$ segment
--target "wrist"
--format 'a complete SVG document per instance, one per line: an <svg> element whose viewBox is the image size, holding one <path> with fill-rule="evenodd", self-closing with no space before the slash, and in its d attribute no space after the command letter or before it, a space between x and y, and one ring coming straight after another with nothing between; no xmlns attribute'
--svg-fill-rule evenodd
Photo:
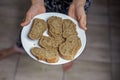
<svg viewBox="0 0 120 80"><path fill-rule="evenodd" d="M44 5L44 0L32 0L32 5Z"/></svg>
<svg viewBox="0 0 120 80"><path fill-rule="evenodd" d="M86 0L73 0L73 4L77 6L75 7L84 7L86 2Z"/></svg>

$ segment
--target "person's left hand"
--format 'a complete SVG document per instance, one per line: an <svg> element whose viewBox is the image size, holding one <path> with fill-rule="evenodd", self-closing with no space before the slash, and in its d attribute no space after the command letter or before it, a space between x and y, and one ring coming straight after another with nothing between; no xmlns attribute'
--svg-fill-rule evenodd
<svg viewBox="0 0 120 80"><path fill-rule="evenodd" d="M69 8L68 15L77 20L79 24L79 25L83 30L87 30L86 23L86 14L84 8L84 6L77 5L77 3L72 3Z"/></svg>

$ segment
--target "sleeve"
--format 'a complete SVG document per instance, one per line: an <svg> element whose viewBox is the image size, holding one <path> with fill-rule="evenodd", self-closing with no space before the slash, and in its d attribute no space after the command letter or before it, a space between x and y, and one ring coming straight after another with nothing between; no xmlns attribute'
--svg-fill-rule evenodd
<svg viewBox="0 0 120 80"><path fill-rule="evenodd" d="M85 9L86 14L87 13L90 6L93 0L86 0L86 3L84 7Z"/></svg>

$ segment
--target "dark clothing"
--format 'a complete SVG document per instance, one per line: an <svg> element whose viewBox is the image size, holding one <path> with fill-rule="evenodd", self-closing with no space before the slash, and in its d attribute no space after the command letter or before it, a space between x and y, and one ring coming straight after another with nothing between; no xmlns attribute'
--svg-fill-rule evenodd
<svg viewBox="0 0 120 80"><path fill-rule="evenodd" d="M87 13L92 1L93 0L86 0L86 3L84 7L85 9L86 14Z"/></svg>
<svg viewBox="0 0 120 80"><path fill-rule="evenodd" d="M70 3L71 5L72 0L45 0L46 11L49 12L57 12L65 14L67 14L69 7Z"/></svg>
<svg viewBox="0 0 120 80"><path fill-rule="evenodd" d="M65 14L68 14L68 10L70 5L72 1L73 0L44 0L45 2L46 12L57 12ZM92 0L86 0L86 3L84 7L85 9L86 14L88 11L88 9L90 5ZM18 43L16 43L19 48L23 48L22 47L20 36L19 35L19 40L16 42Z"/></svg>
<svg viewBox="0 0 120 80"><path fill-rule="evenodd" d="M70 5L72 1L73 0L45 0L46 11L49 12L57 12L65 14L68 14L68 10ZM88 11L88 9L91 3L91 0L86 0L86 3L84 7L85 7L86 14Z"/></svg>

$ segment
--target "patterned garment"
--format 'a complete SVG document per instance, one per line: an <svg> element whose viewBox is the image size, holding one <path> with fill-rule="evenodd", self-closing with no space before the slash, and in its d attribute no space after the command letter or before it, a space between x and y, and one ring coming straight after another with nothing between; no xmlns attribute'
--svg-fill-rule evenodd
<svg viewBox="0 0 120 80"><path fill-rule="evenodd" d="M71 4L72 0L44 0L45 1L45 7L46 7L46 10L47 12L59 12L59 13L68 14L68 10L70 5ZM92 0L86 0L86 3L84 7L85 8L86 14L88 12L88 9L90 5ZM19 38L16 44L19 48L22 48L21 40L20 37ZM19 35L20 36L20 35Z"/></svg>
<svg viewBox="0 0 120 80"><path fill-rule="evenodd" d="M92 0L86 0L86 3L84 7L85 9L86 14L87 13L90 6L92 2Z"/></svg>
<svg viewBox="0 0 120 80"><path fill-rule="evenodd" d="M68 10L70 5L72 1L73 0L45 0L45 4L47 12L57 12L61 13L68 14ZM86 0L85 8L86 14L88 11L88 9L91 3L91 0Z"/></svg>

